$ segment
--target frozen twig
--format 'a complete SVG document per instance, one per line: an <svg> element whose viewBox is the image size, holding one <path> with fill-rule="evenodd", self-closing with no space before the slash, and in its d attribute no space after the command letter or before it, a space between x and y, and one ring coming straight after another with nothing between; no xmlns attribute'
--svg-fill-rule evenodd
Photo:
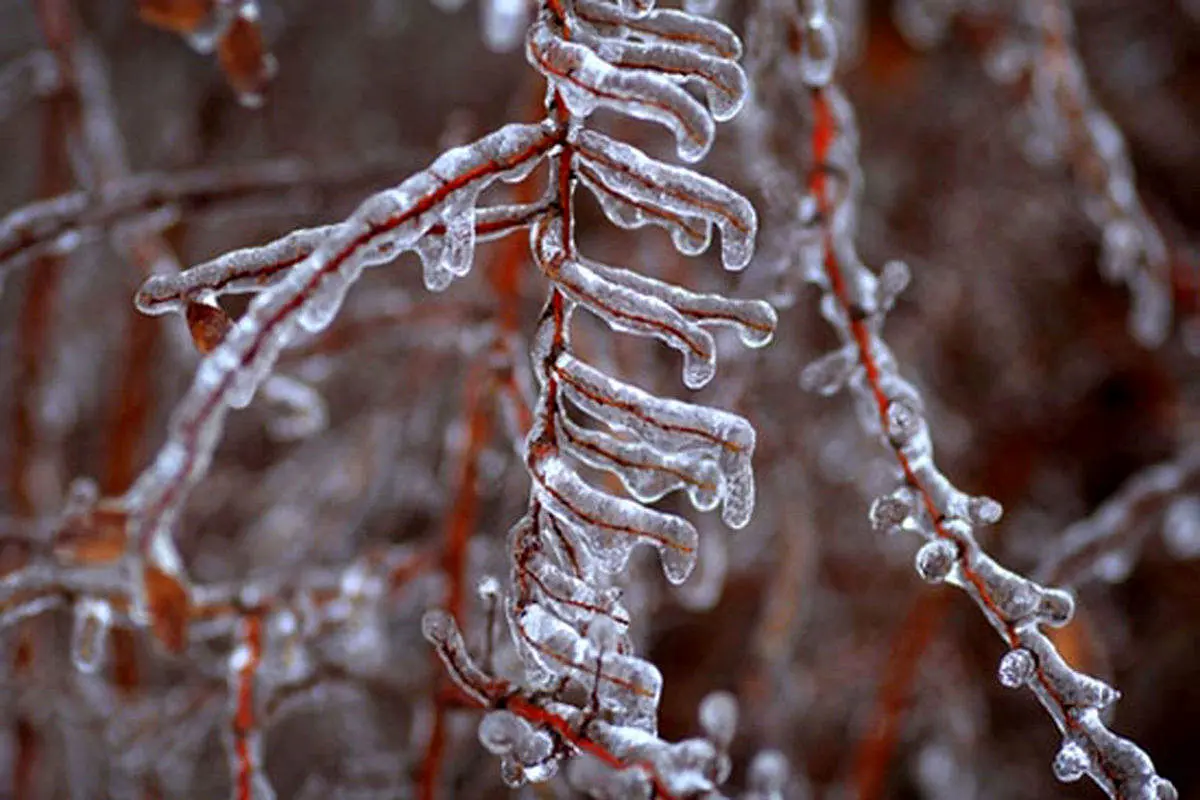
<svg viewBox="0 0 1200 800"><path fill-rule="evenodd" d="M836 39L824 0L807 0L802 17L795 22L801 71L811 105L813 165L808 182L818 212L810 223L821 231L820 267L805 274L822 290L821 312L841 340L841 347L804 369L801 384L827 395L848 386L862 427L888 447L898 467L899 488L872 503L871 524L882 532L909 531L925 539L915 557L916 572L929 583L949 583L965 590L1011 649L1000 662L999 679L1006 687L1028 686L1063 733L1063 744L1053 763L1057 778L1072 782L1087 774L1112 798L1172 800L1178 795L1170 782L1158 775L1148 755L1133 743L1110 732L1101 715L1119 696L1118 691L1066 665L1042 627L1065 625L1072 617L1075 602L1067 592L1043 586L1004 568L983 551L975 536L976 528L998 522L1003 509L992 499L960 492L936 466L920 392L903 377L881 333L884 319L910 278L907 266L890 261L877 276L861 262L855 247L857 206L862 187L854 113L847 99L833 81L837 60Z"/></svg>
<svg viewBox="0 0 1200 800"><path fill-rule="evenodd" d="M1158 525L1164 526L1169 548L1178 551L1183 555L1200 553L1200 514L1195 499L1200 493L1200 448L1191 448L1171 461L1148 468L1136 474L1089 516L1069 526L1058 538L1053 548L1033 572L1038 582L1077 586L1093 578L1116 582L1128 574L1143 542Z"/></svg>

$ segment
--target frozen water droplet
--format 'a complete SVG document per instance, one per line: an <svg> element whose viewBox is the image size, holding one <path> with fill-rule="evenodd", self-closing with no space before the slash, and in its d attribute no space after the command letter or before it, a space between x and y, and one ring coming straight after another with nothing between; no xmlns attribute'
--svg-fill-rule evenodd
<svg viewBox="0 0 1200 800"><path fill-rule="evenodd" d="M928 583L938 583L944 581L953 568L957 554L957 548L952 542L941 539L927 541L918 551L915 558L915 569L920 577Z"/></svg>
<svg viewBox="0 0 1200 800"><path fill-rule="evenodd" d="M1022 647L1010 651L1003 656L1000 662L998 670L998 678L1000 683L1007 688L1018 688L1028 682L1033 675L1036 667L1036 663L1033 654L1027 649Z"/></svg>

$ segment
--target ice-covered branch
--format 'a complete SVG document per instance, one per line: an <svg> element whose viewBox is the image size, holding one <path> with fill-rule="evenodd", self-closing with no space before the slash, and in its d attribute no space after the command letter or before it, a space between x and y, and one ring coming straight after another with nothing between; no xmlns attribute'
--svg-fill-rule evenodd
<svg viewBox="0 0 1200 800"><path fill-rule="evenodd" d="M1200 556L1200 448L1191 448L1172 461L1151 467L1136 474L1089 516L1069 526L1058 538L1053 547L1034 572L1036 579L1043 583L1077 585L1094 577L1114 582L1123 579L1132 568L1142 544L1152 531L1161 525L1168 550L1182 558Z"/></svg>
<svg viewBox="0 0 1200 800"><path fill-rule="evenodd" d="M1130 332L1145 346L1161 345L1171 330L1173 301L1170 253L1158 226L1147 212L1139 196L1125 138L1114 121L1095 99L1085 67L1076 46L1072 13L1067 0L1020 0L1004 7L1004 33L986 52L985 65L992 78L1002 84L1019 87L1024 98L1028 120L1024 146L1030 161L1040 165L1067 164L1081 194L1086 215L1101 233L1101 272L1108 281L1124 283L1131 295ZM928 45L939 36L956 13L969 13L968 4L900 0L896 10L899 26L918 44Z"/></svg>
<svg viewBox="0 0 1200 800"><path fill-rule="evenodd" d="M480 740L502 758L502 774L510 785L547 779L564 757L586 754L604 767L598 774L576 758L575 782L597 796L689 796L713 791L727 776L715 766L696 769L707 757L719 762L717 747L698 754L695 744L668 745L655 735L662 678L655 666L633 652L629 617L615 585L639 544L655 547L669 581L684 581L696 562L697 531L681 517L648 506L668 493L682 490L698 510L721 508L724 521L736 529L748 523L753 507L753 429L744 418L717 409L656 396L583 361L574 352L571 333L575 313L586 310L618 332L658 340L681 353L683 384L697 389L712 381L717 364L713 328L733 328L747 346L763 346L772 337L776 316L768 304L694 292L628 268L603 265L580 254L576 242L574 192L579 185L594 193L608 219L624 228L661 225L681 253L696 254L710 246L714 227L720 232L722 262L732 271L749 263L758 220L748 201L721 183L685 168L667 164L589 127L589 115L599 107L659 123L674 134L679 155L697 161L710 147L716 122L734 115L746 95L746 77L734 60L741 48L726 27L679 12L604 3L548 0L527 37L527 57L549 83L548 111L566 134L550 161L549 206L531 225L532 260L550 285L548 302L533 337L532 360L540 395L532 409L524 456L532 484L528 513L509 533L510 589L505 600L509 627L524 675L517 688L501 690L474 665L448 615L427 614L426 632L461 688L483 706L500 707L480 723ZM609 473L619 480L629 497L585 479L581 466ZM707 106L683 88L691 83L705 95Z"/></svg>
<svg viewBox="0 0 1200 800"><path fill-rule="evenodd" d="M331 323L348 289L366 267L390 262L406 250L416 250L423 260L426 286L440 290L470 269L475 239L475 202L481 192L495 180L521 178L562 139L557 129L549 125L509 125L469 146L449 150L429 168L396 187L372 196L347 220L316 235L309 231L285 242L294 264L285 276L259 293L239 321L212 338L210 351L198 367L195 380L173 415L167 440L156 458L123 499L130 511L133 543L151 568L168 577L160 586L179 586L180 566L171 541L171 529L191 487L207 469L228 407L245 407L272 369L282 350L300 330L319 331ZM240 252L232 264L221 262L200 268L205 276L213 271L217 283L242 270L278 270L283 245ZM148 583L145 613L153 614L155 588ZM151 285L150 298L170 295L170 286L157 293ZM195 311L195 302L184 306Z"/></svg>
<svg viewBox="0 0 1200 800"><path fill-rule="evenodd" d="M158 228L179 217L195 219L205 215L250 211L267 214L309 207L323 194L341 187L378 182L383 176L414 168L417 155L401 152L372 155L359 163L311 165L295 159L282 159L235 167L117 176L95 190L77 190L24 206L0 218L0 277L43 254L65 254L112 231L122 229Z"/></svg>
<svg viewBox="0 0 1200 800"><path fill-rule="evenodd" d="M837 41L823 0L809 0L795 29L799 31L800 65L812 118L812 168L807 182L818 213L808 223L820 229L820 262L805 275L822 290L821 313L841 339L841 347L807 367L800 380L807 388L828 394L849 387L862 427L889 448L898 468L899 488L873 502L870 515L873 526L882 532L909 531L925 539L915 556L915 569L925 581L956 585L968 594L1010 648L1000 662L999 679L1006 687L1028 687L1049 713L1065 738L1053 765L1059 780L1075 781L1087 774L1113 798L1164 800L1177 796L1173 786L1157 774L1149 757L1133 743L1110 732L1101 715L1119 696L1116 690L1069 667L1042 628L1062 626L1071 619L1074 605L1069 593L1044 586L1003 568L980 548L974 530L1000 520L1001 508L993 499L963 493L938 469L919 391L900 374L897 363L881 334L885 317L910 277L906 266L892 261L877 276L857 257L856 218L862 183L854 115L848 100L833 81Z"/></svg>

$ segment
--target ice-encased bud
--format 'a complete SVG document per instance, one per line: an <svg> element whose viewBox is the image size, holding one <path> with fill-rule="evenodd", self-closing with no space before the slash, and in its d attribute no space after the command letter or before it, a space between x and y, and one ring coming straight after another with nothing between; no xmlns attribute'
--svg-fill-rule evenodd
<svg viewBox="0 0 1200 800"><path fill-rule="evenodd" d="M914 438L920 430L922 422L919 410L906 398L891 399L888 404L886 413L888 438L897 446L902 447Z"/></svg>
<svg viewBox="0 0 1200 800"><path fill-rule="evenodd" d="M911 278L911 271L907 264L901 261L893 260L885 264L879 276L876 294L876 301L879 308L885 310L890 309L894 304L896 299L909 285Z"/></svg>
<svg viewBox="0 0 1200 800"><path fill-rule="evenodd" d="M1033 677L1036 666L1036 660L1031 651L1023 647L1019 647L1010 651L1003 656L998 667L998 678L1000 683L1007 688L1018 688L1026 683Z"/></svg>
<svg viewBox="0 0 1200 800"><path fill-rule="evenodd" d="M901 488L887 495L880 496L873 501L869 513L869 518L871 526L876 532L890 534L897 532L906 520L913 516L915 512L914 499L911 492L906 488Z"/></svg>
<svg viewBox="0 0 1200 800"><path fill-rule="evenodd" d="M1001 504L992 498L984 496L974 496L969 499L967 512L972 522L978 525L993 525L1000 521L1003 514L1003 508Z"/></svg>
<svg viewBox="0 0 1200 800"><path fill-rule="evenodd" d="M522 0L486 0L481 5L481 26L485 45L494 52L508 52L515 49L521 42L524 32L528 25L528 19L532 5Z"/></svg>
<svg viewBox="0 0 1200 800"><path fill-rule="evenodd" d="M514 751L523 738L530 734L527 723L508 711L500 710L485 715L480 721L477 733L481 744L490 752L496 755L501 755Z"/></svg>
<svg viewBox="0 0 1200 800"><path fill-rule="evenodd" d="M1075 608L1075 602L1073 597L1069 592L1059 589L1042 589L1037 611L1040 621L1053 627L1060 627L1069 623L1073 617Z"/></svg>
<svg viewBox="0 0 1200 800"><path fill-rule="evenodd" d="M452 616L443 609L431 609L422 616L422 634L426 640L435 645L444 645L456 635L456 626Z"/></svg>
<svg viewBox="0 0 1200 800"><path fill-rule="evenodd" d="M1091 765L1090 760L1085 750L1076 741L1066 740L1058 752L1053 762L1052 767L1055 777L1060 781L1067 783L1079 780L1087 771Z"/></svg>
<svg viewBox="0 0 1200 800"><path fill-rule="evenodd" d="M802 46L800 61L801 77L806 84L812 87L824 87L830 82L836 69L838 52L836 34L823 8L808 15L801 28Z"/></svg>
<svg viewBox="0 0 1200 800"><path fill-rule="evenodd" d="M803 390L817 393L823 396L830 396L838 392L845 386L858 362L857 350L852 347L845 347L826 354L805 366L801 373L799 383Z"/></svg>
<svg viewBox="0 0 1200 800"><path fill-rule="evenodd" d="M957 547L953 542L943 539L936 539L927 542L919 549L915 557L914 566L919 576L925 581L931 583L939 583L945 580L953 568L958 552Z"/></svg>

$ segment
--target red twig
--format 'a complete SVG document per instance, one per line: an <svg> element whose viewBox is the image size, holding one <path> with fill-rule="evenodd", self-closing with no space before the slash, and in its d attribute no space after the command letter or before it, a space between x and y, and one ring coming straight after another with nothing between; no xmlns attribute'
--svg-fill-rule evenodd
<svg viewBox="0 0 1200 800"><path fill-rule="evenodd" d="M853 770L855 797L859 800L873 800L884 796L888 769L902 726L903 716L909 705L912 688L922 657L935 637L947 612L949 592L924 590L917 597L893 639L870 726L858 745Z"/></svg>
<svg viewBox="0 0 1200 800"><path fill-rule="evenodd" d="M461 627L463 623L464 587L469 541L478 524L477 468L479 455L489 440L491 431L486 389L488 382L477 365L468 384L467 395L467 433L453 506L445 532L442 565L449 584L446 607ZM436 796L445 744L445 705L435 698L433 726L420 772L419 796L424 800L431 800Z"/></svg>
<svg viewBox="0 0 1200 800"><path fill-rule="evenodd" d="M828 152L838 134L828 99L823 89L815 87L812 91L814 122L812 146L814 167L809 177L809 189L816 199L823 224L824 269L835 298L849 322L850 328L882 428L888 430L888 409L891 403L882 386L880 369L871 350L871 334L861 311L852 301L835 250L830 220L832 207L825 164ZM906 484L916 492L930 519L934 536L955 545L958 567L963 579L970 584L980 602L1010 648L1020 648L1021 640L1017 630L997 605L981 575L968 563L957 540L945 527L945 515L938 507L929 489L916 474L908 458L899 447L891 446L890 450L903 473ZM1068 711L1068 706L1046 675L1042 665L1037 664L1033 679L1057 707L1057 716L1070 733L1081 729L1079 721ZM1117 775L1102 753L1096 750L1097 765L1110 786L1117 786Z"/></svg>

